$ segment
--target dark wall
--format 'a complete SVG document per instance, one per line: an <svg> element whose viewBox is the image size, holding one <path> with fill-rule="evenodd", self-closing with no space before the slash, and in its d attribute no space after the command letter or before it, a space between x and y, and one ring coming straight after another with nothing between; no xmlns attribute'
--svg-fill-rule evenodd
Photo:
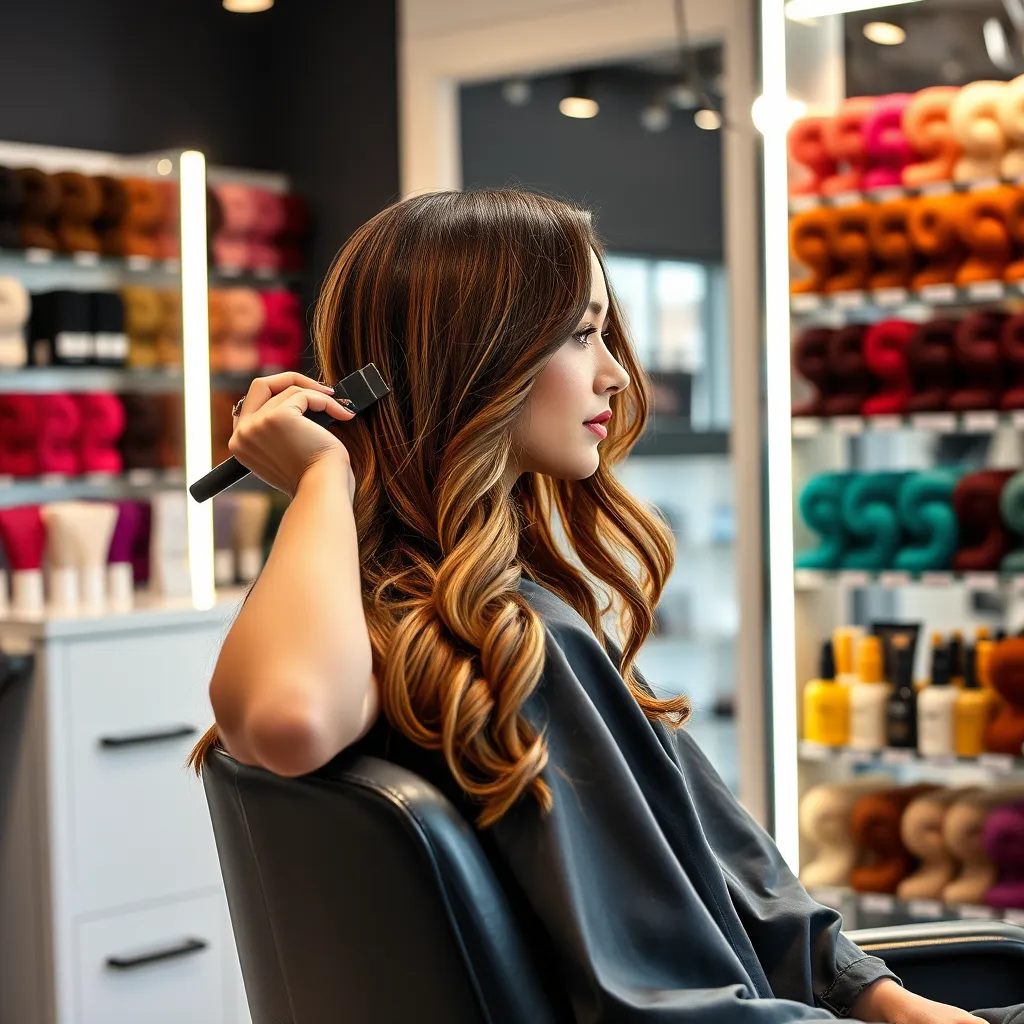
<svg viewBox="0 0 1024 1024"><path fill-rule="evenodd" d="M203 149L211 163L276 170L290 174L296 190L309 199L316 221L310 278L315 282L351 231L398 194L398 146L395 7L390 0L355 5L328 0L281 0L269 11L253 15L231 14L216 0L40 0L22 3L8 0L0 13L0 139L131 153L178 147Z"/></svg>
<svg viewBox="0 0 1024 1024"><path fill-rule="evenodd" d="M256 113L246 101L252 85L250 46L264 31L257 16L245 17L224 12L219 0L98 0L84 4L77 0L34 0L30 3L3 3L0 19L0 135L1 139L132 153L181 146L202 148L214 162L248 163Z"/></svg>
<svg viewBox="0 0 1024 1024"><path fill-rule="evenodd" d="M256 141L256 164L288 171L296 190L308 198L317 214L317 231L313 240L312 265L317 281L353 229L399 196L396 16L393 0L375 0L371 3L343 3L336 0L280 0L267 16L268 37L263 41L265 65L258 70L273 87L266 91Z"/></svg>
<svg viewBox="0 0 1024 1024"><path fill-rule="evenodd" d="M508 104L501 95L501 83L473 85L461 89L461 130L463 183L465 188L515 186L534 189L583 204L595 212L598 232L611 250L717 260L722 258L721 132L697 129L689 113L675 111L668 129L657 134L646 131L639 122L639 111L650 99L650 90L626 80L597 79L592 92L601 109L596 117L586 120L564 117L557 108L566 86L562 75L533 80L530 103L519 107Z"/></svg>

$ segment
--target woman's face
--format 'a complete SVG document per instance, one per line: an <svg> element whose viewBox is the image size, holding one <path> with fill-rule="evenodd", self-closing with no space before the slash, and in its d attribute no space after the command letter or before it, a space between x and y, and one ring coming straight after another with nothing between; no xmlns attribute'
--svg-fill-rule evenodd
<svg viewBox="0 0 1024 1024"><path fill-rule="evenodd" d="M591 250L591 287L589 307L573 333L551 357L536 380L519 427L523 450L523 464L513 468L508 486L522 473L532 471L567 480L584 479L597 471L600 461L598 448L603 438L583 424L610 408L610 398L630 385L629 375L606 347L604 338L609 302L603 271L595 253Z"/></svg>

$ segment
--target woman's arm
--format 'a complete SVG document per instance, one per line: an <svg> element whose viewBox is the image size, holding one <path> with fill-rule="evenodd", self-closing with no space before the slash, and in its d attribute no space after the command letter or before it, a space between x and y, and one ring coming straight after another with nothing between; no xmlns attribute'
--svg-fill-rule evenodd
<svg viewBox="0 0 1024 1024"><path fill-rule="evenodd" d="M357 540L349 483L351 471L347 452L343 448L316 461L303 473L281 523L268 560L225 639L210 685L210 696L223 744L238 760L259 765L282 775L300 775L315 770L363 735L377 717L379 701L362 601Z"/></svg>

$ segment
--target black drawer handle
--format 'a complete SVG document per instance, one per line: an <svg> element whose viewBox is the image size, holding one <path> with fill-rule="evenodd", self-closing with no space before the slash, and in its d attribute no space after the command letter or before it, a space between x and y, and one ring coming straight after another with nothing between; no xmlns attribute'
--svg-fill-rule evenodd
<svg viewBox="0 0 1024 1024"><path fill-rule="evenodd" d="M185 940L178 945L130 957L123 957L113 956L106 959L107 968L118 970L132 970L152 963L194 954L208 948L209 944L206 940L191 938Z"/></svg>
<svg viewBox="0 0 1024 1024"><path fill-rule="evenodd" d="M129 746L161 742L182 738L195 734L199 731L195 726L183 725L161 731L121 736L106 736L100 738L100 745L105 748L120 748Z"/></svg>

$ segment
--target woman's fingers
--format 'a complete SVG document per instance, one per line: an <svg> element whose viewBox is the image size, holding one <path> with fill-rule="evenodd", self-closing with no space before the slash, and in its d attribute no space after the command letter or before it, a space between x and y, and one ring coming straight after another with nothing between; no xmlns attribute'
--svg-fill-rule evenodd
<svg viewBox="0 0 1024 1024"><path fill-rule="evenodd" d="M348 409L327 393L313 390L295 385L291 385L269 399L260 407L264 414L270 414L286 405L293 407L300 413L310 410L317 412L326 410L335 418L341 420L350 419L355 416L354 410Z"/></svg>
<svg viewBox="0 0 1024 1024"><path fill-rule="evenodd" d="M240 422L252 415L269 402L274 397L291 388L305 389L326 395L333 393L333 388L296 372L290 371L263 377L258 377L253 380L242 403L239 418Z"/></svg>

